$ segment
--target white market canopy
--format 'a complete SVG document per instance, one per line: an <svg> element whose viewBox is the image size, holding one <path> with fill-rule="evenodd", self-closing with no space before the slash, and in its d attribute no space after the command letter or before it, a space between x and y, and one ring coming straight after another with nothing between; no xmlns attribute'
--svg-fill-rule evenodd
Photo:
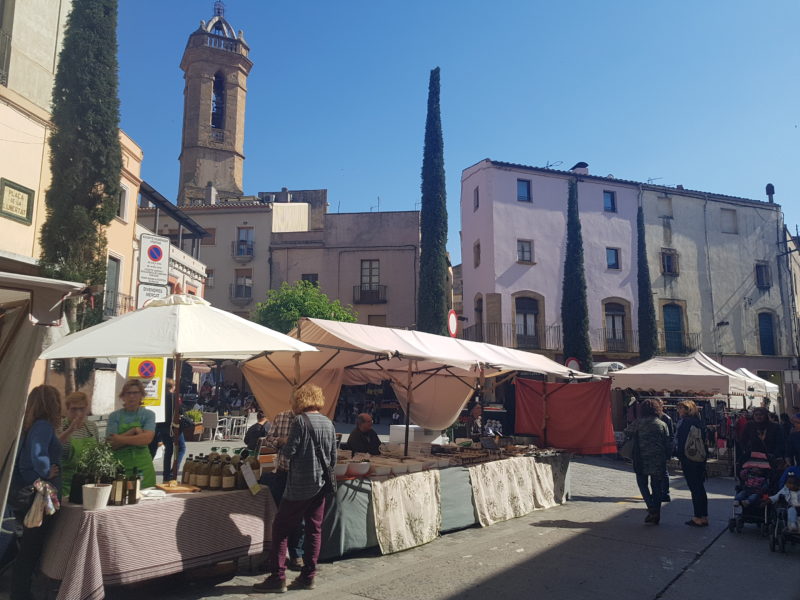
<svg viewBox="0 0 800 600"><path fill-rule="evenodd" d="M527 371L564 378L587 378L591 376L565 367L541 355L503 347L414 331L309 318L303 318L289 335L317 347L321 352L298 356L274 355L256 358L243 364L242 369L262 408L272 417L278 412L287 409L293 388L310 381L322 387L326 398L325 414L332 415L342 385L360 385L391 380L395 394L405 410L411 399L411 421L426 428L443 429L453 423L481 377L490 377L513 371Z"/></svg>
<svg viewBox="0 0 800 600"><path fill-rule="evenodd" d="M766 396L775 401L780 393L780 389L778 385L759 377L748 370L744 368L738 368L735 372L747 378L747 379L762 383L765 388Z"/></svg>
<svg viewBox="0 0 800 600"><path fill-rule="evenodd" d="M686 393L704 396L724 395L729 396L766 396L766 389L763 384L735 372L715 361L699 350L688 356L680 357L657 357L639 364L611 374L614 388L630 388L636 390L654 390L658 393L677 390Z"/></svg>
<svg viewBox="0 0 800 600"><path fill-rule="evenodd" d="M41 354L40 359L105 357L109 358L179 356L184 359L197 358L244 359L266 352L316 352L315 348L288 336L211 306L207 301L193 295L173 294L165 298L153 300L140 309L114 318L61 339Z"/></svg>

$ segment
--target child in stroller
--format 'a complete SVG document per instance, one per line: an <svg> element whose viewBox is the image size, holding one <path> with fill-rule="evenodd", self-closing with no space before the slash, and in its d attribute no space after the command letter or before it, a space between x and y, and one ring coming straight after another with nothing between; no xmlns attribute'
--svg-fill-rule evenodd
<svg viewBox="0 0 800 600"><path fill-rule="evenodd" d="M796 543L800 537L800 529L798 529L798 507L800 507L800 477L791 472L786 478L785 484L778 493L768 498L769 503L775 505L772 522L770 524L771 535L770 540L770 550L775 551L778 547L782 552L786 552L786 542ZM790 472L792 466L784 475Z"/></svg>
<svg viewBox="0 0 800 600"><path fill-rule="evenodd" d="M741 484L741 488L735 496L734 500L739 502L742 507L745 508L758 502L758 500L767 494L769 489L771 474L771 466L766 457L763 453L753 452L748 460L744 463L739 475Z"/></svg>
<svg viewBox="0 0 800 600"><path fill-rule="evenodd" d="M762 535L769 535L768 520L769 507L761 500L766 500L772 487L773 470L766 454L753 451L744 463L740 472L733 505L733 515L729 522L729 531L741 532L745 523L751 523L759 525Z"/></svg>

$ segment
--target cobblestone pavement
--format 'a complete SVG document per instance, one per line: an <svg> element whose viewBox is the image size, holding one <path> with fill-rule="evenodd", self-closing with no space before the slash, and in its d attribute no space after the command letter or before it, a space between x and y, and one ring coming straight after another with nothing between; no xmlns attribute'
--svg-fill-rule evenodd
<svg viewBox="0 0 800 600"><path fill-rule="evenodd" d="M371 551L321 566L316 590L288 592L294 597L331 600L486 600L490 598L545 598L552 600L690 600L710 598L800 600L800 585L797 578L800 547L789 548L787 554L772 553L754 526L747 526L741 534L729 533L726 528L731 511L732 479L708 480L711 527L696 530L683 524L691 515L691 501L681 477L671 477L673 502L664 506L660 527L643 525L645 510L629 467L609 458L577 458L572 466L572 499L567 504L486 528L473 528L446 535L422 547L385 557ZM130 590L108 590L110 600L148 599L181 600L239 599L263 597L252 592L252 587L264 574L250 571L248 564L241 564L237 575L216 585L207 580L149 583Z"/></svg>
<svg viewBox="0 0 800 600"><path fill-rule="evenodd" d="M664 507L660 527L643 525L645 510L629 467L608 458L577 458L572 467L572 498L570 503L486 528L473 528L446 535L422 547L389 556L366 553L322 565L316 590L288 592L309 599L344 600L365 599L382 600L405 599L432 600L542 597L551 600L658 600L689 600L713 597L730 600L766 597L784 600L800 599L797 572L800 548L791 549L784 555L770 552L767 541L750 525L740 534L729 533L726 528L731 509L732 479L708 480L712 526L693 530L683 523L691 516L691 501L681 477L671 477L673 501ZM146 587L126 594L112 593L111 599L154 597L172 600L236 599L262 597L250 587L264 576L250 573L244 564L234 578L214 586L207 583L183 584L177 589Z"/></svg>

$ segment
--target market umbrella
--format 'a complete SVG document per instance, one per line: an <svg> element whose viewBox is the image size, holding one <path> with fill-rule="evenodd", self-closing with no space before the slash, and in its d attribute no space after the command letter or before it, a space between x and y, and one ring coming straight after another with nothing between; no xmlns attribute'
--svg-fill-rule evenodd
<svg viewBox="0 0 800 600"><path fill-rule="evenodd" d="M96 357L123 358L168 356L175 359L175 374L180 373L180 361L191 358L242 359L279 352L299 353L318 351L315 347L222 310L213 307L206 301L194 295L174 294L164 298L152 300L141 309L115 318L82 331L68 335L51 346L40 355L39 359L56 359ZM173 405L173 419L178 415Z"/></svg>

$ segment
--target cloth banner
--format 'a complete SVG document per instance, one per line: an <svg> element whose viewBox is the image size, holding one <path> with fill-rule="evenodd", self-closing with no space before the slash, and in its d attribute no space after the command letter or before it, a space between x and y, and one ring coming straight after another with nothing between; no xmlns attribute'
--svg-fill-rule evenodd
<svg viewBox="0 0 800 600"><path fill-rule="evenodd" d="M382 554L394 553L428 543L438 537L441 524L440 475L438 470L433 469L427 471L399 476L383 482L372 481L372 498L378 542Z"/></svg>
<svg viewBox="0 0 800 600"><path fill-rule="evenodd" d="M611 380L583 383L552 383L518 378L516 382L516 409L515 432L519 434L531 434L539 436L544 445L560 448L579 454L612 454L617 452L611 415ZM546 433L543 425L546 421Z"/></svg>

